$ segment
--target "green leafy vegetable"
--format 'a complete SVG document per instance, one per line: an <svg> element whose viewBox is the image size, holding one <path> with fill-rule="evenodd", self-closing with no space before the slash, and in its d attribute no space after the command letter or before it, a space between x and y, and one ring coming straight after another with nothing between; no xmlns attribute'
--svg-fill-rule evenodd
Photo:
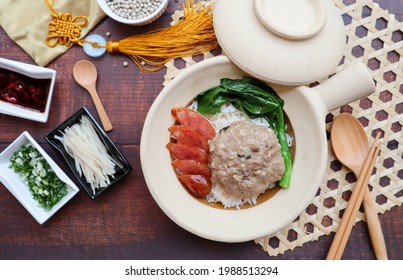
<svg viewBox="0 0 403 280"><path fill-rule="evenodd" d="M291 155L287 141L284 117L283 110L284 102L271 87L256 80L249 78L236 79L222 78L219 86L217 86L209 89L199 94L196 98L198 104L197 109L200 114L215 114L221 112L221 106L229 101L237 109L246 113L251 118L256 118L260 117L266 119L276 134L281 148L281 153L284 160L285 170L283 175L279 183L281 187L285 188L289 187L291 177L292 163Z"/></svg>
<svg viewBox="0 0 403 280"><path fill-rule="evenodd" d="M17 173L19 173L21 178L28 187L35 200L37 200L40 207L44 208L46 211L50 211L67 193L67 185L59 179L48 163L36 148L30 145L27 146L23 145L20 150L14 152L10 159L11 165L8 167L13 169Z"/></svg>

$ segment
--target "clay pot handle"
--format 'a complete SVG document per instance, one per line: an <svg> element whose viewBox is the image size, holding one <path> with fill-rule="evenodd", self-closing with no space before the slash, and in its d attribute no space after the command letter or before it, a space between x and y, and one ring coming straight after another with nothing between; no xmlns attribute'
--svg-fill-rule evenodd
<svg viewBox="0 0 403 280"><path fill-rule="evenodd" d="M349 103L366 97L375 92L375 84L367 67L362 62L355 62L326 81L314 88L319 94L328 111L333 110Z"/></svg>

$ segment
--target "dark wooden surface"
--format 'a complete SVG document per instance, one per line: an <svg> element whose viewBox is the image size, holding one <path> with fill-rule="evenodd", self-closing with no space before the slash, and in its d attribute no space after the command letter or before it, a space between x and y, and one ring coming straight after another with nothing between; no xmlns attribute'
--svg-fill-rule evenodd
<svg viewBox="0 0 403 280"><path fill-rule="evenodd" d="M97 117L94 105L88 94L73 81L72 70L74 63L81 59L90 59L98 69L98 91L115 130L108 134L134 167L134 171L120 183L92 202L83 190L53 217L43 225L39 225L11 194L0 183L0 259L324 259L333 239L333 234L322 237L317 241L311 242L277 257L271 257L252 241L233 244L214 242L200 238L182 229L169 219L160 209L149 193L142 174L139 155L139 146L142 127L148 110L155 98L162 89L164 70L153 73L144 73L138 70L127 57L120 55L106 55L97 59L89 58L80 47L74 47L47 66L57 71L57 81L49 121L44 124L0 114L0 152L25 130L29 132L69 175L72 175L64 164L45 142L42 137L84 105ZM380 216L390 259L403 259L403 207L396 207ZM91 33L104 34L111 32L110 40L117 40L133 34L168 26L171 14L180 7L181 1L171 1L167 11L158 21L141 28L122 25L109 19L104 19ZM345 259L374 259L365 222L360 222L354 228L343 257ZM4 30L0 27L0 57L32 63L32 59L5 34ZM402 22L403 12L403 0L382 0L380 6L397 15ZM125 60L130 64L126 68L122 65Z"/></svg>

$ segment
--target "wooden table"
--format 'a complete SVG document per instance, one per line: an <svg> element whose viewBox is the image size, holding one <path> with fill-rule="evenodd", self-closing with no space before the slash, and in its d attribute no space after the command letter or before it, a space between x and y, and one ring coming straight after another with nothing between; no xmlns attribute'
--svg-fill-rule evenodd
<svg viewBox="0 0 403 280"><path fill-rule="evenodd" d="M155 98L162 89L164 69L154 73L141 73L128 58L122 55L106 55L97 59L91 59L78 47L74 47L47 66L57 71L57 80L49 121L44 124L0 114L0 152L26 129L70 176L69 170L42 137L84 105L97 117L95 108L88 94L73 80L72 71L74 63L81 59L90 59L98 69L98 91L115 129L108 134L132 164L134 171L120 183L93 201L82 191L53 217L43 225L39 225L11 194L0 183L0 259L324 259L335 234L324 237L276 257L271 257L252 241L233 244L214 242L200 238L182 229L168 218L160 209L151 196L145 183L140 166L139 147L142 128L147 112ZM403 259L403 207L396 207L380 216L390 259ZM139 28L122 25L110 19L105 19L91 32L101 34L111 33L111 41L124 38L136 32L142 32L168 26L174 11L180 9L181 1L171 1L168 10L160 19L152 24ZM354 228L344 255L344 259L374 259L365 222L360 222ZM0 28L0 57L29 63L33 63L32 59L5 34L4 30ZM403 0L381 0L380 5L395 14L399 20L403 21ZM130 62L128 67L122 66L125 61Z"/></svg>

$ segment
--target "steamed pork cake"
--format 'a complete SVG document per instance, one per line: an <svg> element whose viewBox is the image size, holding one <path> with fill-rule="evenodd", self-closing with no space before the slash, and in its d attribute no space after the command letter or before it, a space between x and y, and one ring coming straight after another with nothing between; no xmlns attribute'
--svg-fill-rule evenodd
<svg viewBox="0 0 403 280"><path fill-rule="evenodd" d="M219 185L226 194L234 198L243 199L259 195L269 188L273 187L272 184L280 180L285 168L278 140L274 132L269 128L255 124L249 121L238 121L233 124L210 142L210 159L213 183Z"/></svg>

